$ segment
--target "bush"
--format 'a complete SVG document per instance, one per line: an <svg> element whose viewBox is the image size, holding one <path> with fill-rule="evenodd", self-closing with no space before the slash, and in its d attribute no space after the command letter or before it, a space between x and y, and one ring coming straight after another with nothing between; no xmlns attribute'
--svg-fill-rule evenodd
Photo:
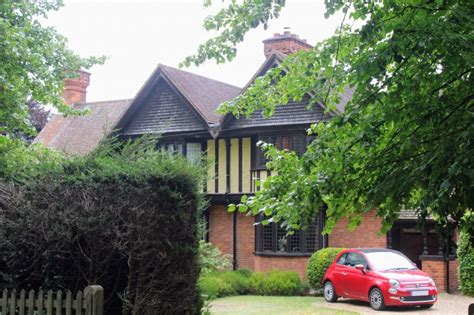
<svg viewBox="0 0 474 315"><path fill-rule="evenodd" d="M260 295L264 295L264 285L265 277L263 273L259 272L255 272L250 275L249 280L249 293L251 294Z"/></svg>
<svg viewBox="0 0 474 315"><path fill-rule="evenodd" d="M472 242L468 233L460 233L460 242L457 254L458 259L459 263L459 271L460 289L463 293L467 295L474 296L474 250Z"/></svg>
<svg viewBox="0 0 474 315"><path fill-rule="evenodd" d="M236 294L236 292L231 285L227 283L222 279L217 276L212 276L206 275L208 276L201 277L198 284L201 294L205 295L212 299L219 297L234 295Z"/></svg>
<svg viewBox="0 0 474 315"><path fill-rule="evenodd" d="M322 289L322 281L327 269L334 260L339 253L344 249L342 248L331 248L329 247L318 251L313 254L310 259L307 268L307 277L309 284L311 288L318 291Z"/></svg>
<svg viewBox="0 0 474 315"><path fill-rule="evenodd" d="M273 270L266 274L263 284L263 295L282 295L287 296L302 295L304 292L304 287L302 282L297 272L291 271L281 271Z"/></svg>
<svg viewBox="0 0 474 315"><path fill-rule="evenodd" d="M206 274L211 272L223 270L231 266L231 262L228 255L223 255L217 246L213 245L212 243L201 240L199 243L199 263L201 270L201 274Z"/></svg>
<svg viewBox="0 0 474 315"><path fill-rule="evenodd" d="M247 269L242 270L222 272L214 272L202 276L199 282L199 287L202 293L212 298L234 295L243 295L247 294L264 295L283 295L288 296L297 295L301 295L305 292L305 287L297 273L292 271L282 271L274 270L267 273L257 272L253 272Z"/></svg>

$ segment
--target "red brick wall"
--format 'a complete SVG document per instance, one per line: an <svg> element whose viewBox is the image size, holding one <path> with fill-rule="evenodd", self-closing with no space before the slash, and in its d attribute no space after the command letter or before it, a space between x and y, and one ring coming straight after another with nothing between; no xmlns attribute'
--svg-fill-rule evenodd
<svg viewBox="0 0 474 315"><path fill-rule="evenodd" d="M255 271L268 271L273 269L286 270L290 270L298 272L301 278L304 279L306 278L306 268L308 263L309 257L292 257L270 256L255 256Z"/></svg>
<svg viewBox="0 0 474 315"><path fill-rule="evenodd" d="M446 281L446 268L445 261L441 258L437 260L422 260L422 270L432 277L439 291L446 291L447 286ZM457 270L458 264L456 260L451 260L449 266L449 284L451 292L458 289L458 279Z"/></svg>
<svg viewBox="0 0 474 315"><path fill-rule="evenodd" d="M386 235L380 235L379 232L382 225L381 223L381 219L375 216L375 209L365 214L360 225L353 231L349 231L347 227L348 221L347 219L343 219L338 222L331 233L328 237L328 245L331 247L344 247L348 248L359 247L376 247L385 248L387 245Z"/></svg>
<svg viewBox="0 0 474 315"><path fill-rule="evenodd" d="M237 222L237 268L245 268L254 269L254 257L255 257L253 253L255 249L255 229L254 225L255 221L255 217L239 213L238 215Z"/></svg>
<svg viewBox="0 0 474 315"><path fill-rule="evenodd" d="M212 206L209 210L209 241L215 245L225 254L233 255L233 215L227 211L225 206Z"/></svg>

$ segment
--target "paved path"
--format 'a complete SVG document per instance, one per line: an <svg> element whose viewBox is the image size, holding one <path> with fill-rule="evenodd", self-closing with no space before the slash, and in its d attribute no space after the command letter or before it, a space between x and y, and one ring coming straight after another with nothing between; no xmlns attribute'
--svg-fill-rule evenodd
<svg viewBox="0 0 474 315"><path fill-rule="evenodd" d="M399 315L403 314L412 315L416 314L437 315L468 315L468 308L469 304L474 303L474 298L461 295L462 294L449 294L441 293L438 300L432 308L423 310L412 308L387 308L387 310L383 312L372 310L368 303L346 299L339 299L337 303L328 303L324 301L320 302L314 303L315 307L322 307L343 310L348 310L357 312L361 314L372 314L385 315L394 314Z"/></svg>

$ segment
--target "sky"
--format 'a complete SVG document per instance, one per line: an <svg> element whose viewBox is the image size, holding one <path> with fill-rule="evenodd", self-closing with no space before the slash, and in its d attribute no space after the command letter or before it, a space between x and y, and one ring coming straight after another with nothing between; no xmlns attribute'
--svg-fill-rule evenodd
<svg viewBox="0 0 474 315"><path fill-rule="evenodd" d="M92 73L86 101L97 101L133 98L138 91L159 63L175 67L186 57L197 51L198 46L213 35L202 27L205 17L217 12L220 7L229 1L215 0L210 8L205 8L202 0L139 0L111 0L93 1L77 0L65 0L65 5L58 11L51 13L44 24L55 27L59 33L68 38L70 48L83 57L105 55L108 59L104 65L95 66L88 71ZM237 57L231 62L220 65L211 60L200 66L182 69L241 87L245 85L265 60L262 41L276 33L282 33L285 27L290 27L291 32L314 44L332 35L342 19L342 15L337 15L325 20L323 0L288 0L279 19L271 21L267 31L263 27L250 31L246 36L244 42L238 45Z"/></svg>

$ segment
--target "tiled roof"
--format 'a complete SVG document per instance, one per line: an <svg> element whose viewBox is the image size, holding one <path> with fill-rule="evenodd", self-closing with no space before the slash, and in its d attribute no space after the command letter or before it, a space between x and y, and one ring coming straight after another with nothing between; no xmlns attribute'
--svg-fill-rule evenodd
<svg viewBox="0 0 474 315"><path fill-rule="evenodd" d="M38 135L34 141L36 143L42 143L46 146L52 148L62 151L68 155L82 155L90 152L111 132L130 104L132 100L128 99L125 100L119 100L99 102L83 103L74 104L74 108L81 109L89 108L90 113L82 116L72 116L64 117L58 114L54 115L43 129Z"/></svg>
<svg viewBox="0 0 474 315"><path fill-rule="evenodd" d="M159 66L172 82L204 118L209 123L215 124L219 123L220 117L215 111L221 103L228 101L240 94L241 88L218 81L204 77L199 75L163 65L159 65Z"/></svg>

